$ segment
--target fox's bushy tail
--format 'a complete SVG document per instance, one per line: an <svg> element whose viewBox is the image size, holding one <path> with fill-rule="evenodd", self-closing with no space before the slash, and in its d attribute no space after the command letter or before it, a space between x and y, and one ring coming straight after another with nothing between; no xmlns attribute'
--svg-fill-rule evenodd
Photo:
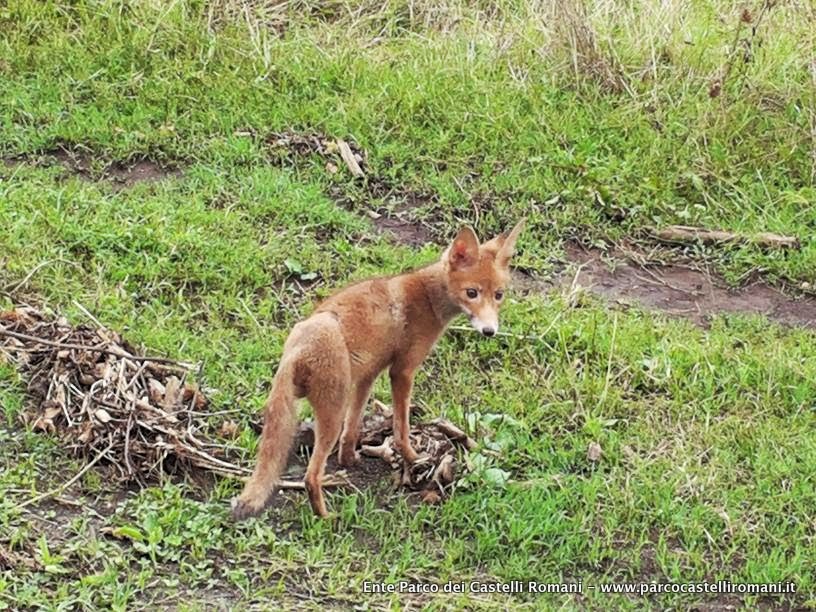
<svg viewBox="0 0 816 612"><path fill-rule="evenodd" d="M263 510L269 498L275 490L279 477L286 464L293 441L297 423L296 414L294 376L294 368L292 362L283 362L277 372L264 409L264 423L258 450L257 464L241 495L232 502L233 516L239 519L257 514Z"/></svg>

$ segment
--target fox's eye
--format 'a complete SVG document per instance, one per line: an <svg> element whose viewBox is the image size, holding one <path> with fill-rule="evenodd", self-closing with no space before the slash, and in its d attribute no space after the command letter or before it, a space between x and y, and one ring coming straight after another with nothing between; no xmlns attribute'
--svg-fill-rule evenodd
<svg viewBox="0 0 816 612"><path fill-rule="evenodd" d="M500 301L503 299L503 295L504 295L503 291L496 291L495 294L495 299L496 301Z"/></svg>
<svg viewBox="0 0 816 612"><path fill-rule="evenodd" d="M478 291L474 288L468 288L466 291L467 296L471 299L475 299L478 295Z"/></svg>

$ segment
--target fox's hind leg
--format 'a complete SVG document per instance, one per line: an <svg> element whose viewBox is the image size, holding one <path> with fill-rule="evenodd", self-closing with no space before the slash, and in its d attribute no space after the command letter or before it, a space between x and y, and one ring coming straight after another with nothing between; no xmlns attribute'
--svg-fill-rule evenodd
<svg viewBox="0 0 816 612"><path fill-rule="evenodd" d="M359 454L356 449L363 412L373 385L373 379L361 381L357 384L352 394L352 399L345 417L338 455L339 464L346 467L357 463L359 459Z"/></svg>
<svg viewBox="0 0 816 612"><path fill-rule="evenodd" d="M350 370L344 346L339 350L326 350L325 358L334 357L331 364L319 369L320 374L312 379L307 397L313 408L316 426L314 448L305 477L305 485L312 508L316 515L323 517L328 516L322 491L322 482L327 459L338 440L346 411L350 401L352 388Z"/></svg>

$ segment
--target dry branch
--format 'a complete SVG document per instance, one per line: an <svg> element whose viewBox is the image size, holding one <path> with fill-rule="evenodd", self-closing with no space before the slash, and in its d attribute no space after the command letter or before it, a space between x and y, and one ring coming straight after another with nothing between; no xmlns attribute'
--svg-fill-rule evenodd
<svg viewBox="0 0 816 612"><path fill-rule="evenodd" d="M747 235L721 230L711 230L689 226L676 225L653 231L653 236L661 241L677 243L686 243L701 242L705 244L751 243L764 248L798 248L800 243L798 238L765 232L752 235Z"/></svg>
<svg viewBox="0 0 816 612"><path fill-rule="evenodd" d="M406 463L394 442L392 421L394 412L388 406L374 399L372 412L364 417L361 428L359 449L362 455L382 460L394 470L395 482L404 489L421 493L420 498L428 503L434 503L444 498L450 491L460 465L459 449L475 450L477 443L458 427L446 419L438 418L430 422L413 425L410 434L411 445L419 455L419 459L413 464ZM299 446L309 448L314 444L313 423L303 423L298 432Z"/></svg>
<svg viewBox="0 0 816 612"><path fill-rule="evenodd" d="M302 480L295 481L287 480L281 480L276 483L276 488L283 490L305 490L305 482ZM336 487L350 484L348 480L336 477L337 476L325 476L322 482L322 487Z"/></svg>
<svg viewBox="0 0 816 612"><path fill-rule="evenodd" d="M443 433L453 441L462 443L468 450L473 450L477 447L477 443L460 429L448 420L442 418L438 418L431 422Z"/></svg>
<svg viewBox="0 0 816 612"><path fill-rule="evenodd" d="M185 372L191 369L191 366L183 364L171 359L134 355L126 352L119 348L108 348L97 346L93 346L56 342L24 334L11 331L0 327L0 335L11 337L28 342L31 342L65 350L77 350L101 353L125 358L139 362L151 362L172 365L180 371Z"/></svg>

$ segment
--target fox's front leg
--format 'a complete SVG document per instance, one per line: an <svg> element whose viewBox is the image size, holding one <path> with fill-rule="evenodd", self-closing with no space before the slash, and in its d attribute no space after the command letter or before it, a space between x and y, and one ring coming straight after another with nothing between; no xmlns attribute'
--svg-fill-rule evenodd
<svg viewBox="0 0 816 612"><path fill-rule="evenodd" d="M410 463L416 462L418 455L411 446L409 438L410 426L409 421L410 401L414 375L414 370L393 366L389 372L392 390L393 410L393 425L395 441L405 460Z"/></svg>

